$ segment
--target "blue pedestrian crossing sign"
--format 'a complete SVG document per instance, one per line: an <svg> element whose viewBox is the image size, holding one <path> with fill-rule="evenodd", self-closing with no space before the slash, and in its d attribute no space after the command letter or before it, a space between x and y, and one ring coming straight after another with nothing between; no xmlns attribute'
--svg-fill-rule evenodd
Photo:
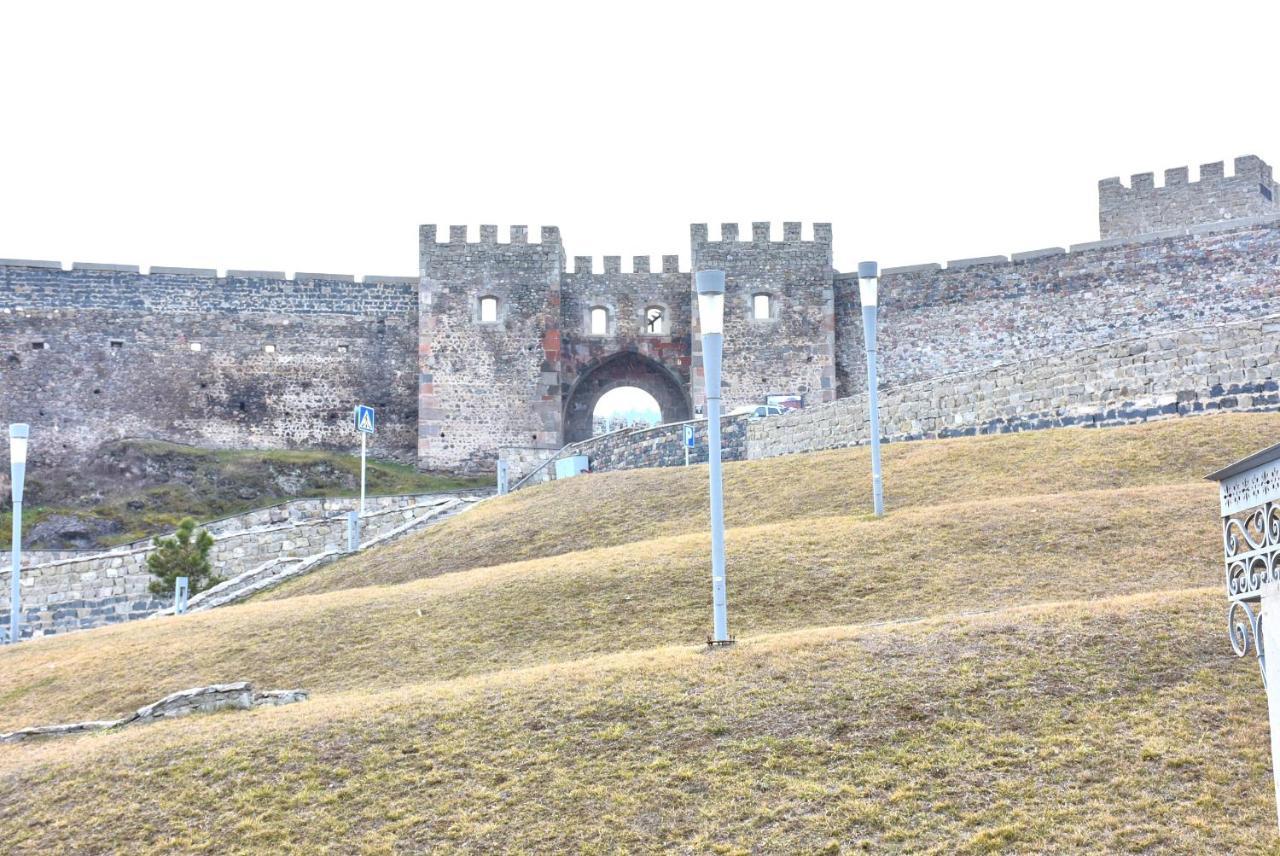
<svg viewBox="0 0 1280 856"><path fill-rule="evenodd" d="M374 434L376 422L375 408L364 405L357 405L354 412L355 425L358 432L369 434Z"/></svg>

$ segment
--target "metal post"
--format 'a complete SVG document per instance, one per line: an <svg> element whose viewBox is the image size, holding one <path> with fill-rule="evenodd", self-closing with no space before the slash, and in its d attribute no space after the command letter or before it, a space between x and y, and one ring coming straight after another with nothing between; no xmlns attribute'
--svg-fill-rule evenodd
<svg viewBox="0 0 1280 856"><path fill-rule="evenodd" d="M366 480L366 433L361 431L361 469L360 492L360 504L359 511L362 516L365 512Z"/></svg>
<svg viewBox="0 0 1280 856"><path fill-rule="evenodd" d="M497 491L498 495L505 495L508 491L508 465L507 460L499 459L497 463Z"/></svg>
<svg viewBox="0 0 1280 856"><path fill-rule="evenodd" d="M185 576L175 578L175 583L174 612L178 615L185 614L188 606L189 582L189 578Z"/></svg>
<svg viewBox="0 0 1280 856"><path fill-rule="evenodd" d="M10 424L9 429L11 460L11 487L13 503L11 551L10 625L8 639L11 644L18 642L20 638L21 612L20 572L21 560L22 509L29 426L25 424Z"/></svg>
<svg viewBox="0 0 1280 856"><path fill-rule="evenodd" d="M713 643L722 645L732 643L728 632L721 459L721 370L723 351L722 321L723 317L724 273L720 271L703 271L696 274L700 303L700 316L703 299L709 297L707 309L719 315L713 320L702 316L703 330L701 337L708 421L707 429L712 547Z"/></svg>
<svg viewBox="0 0 1280 856"><path fill-rule="evenodd" d="M721 358L722 334L703 336L704 365L710 358L707 353L713 349L717 368L716 395L711 394L710 379L708 382L708 456L710 476L710 507L712 531L712 546L713 620L714 642L720 643L729 641L727 622L727 603L725 569L723 506L721 460L721 400L718 389L719 363ZM712 373L708 370L707 374L708 380Z"/></svg>
<svg viewBox="0 0 1280 856"><path fill-rule="evenodd" d="M883 516L883 486L881 466L880 445L881 434L878 405L877 349L876 325L878 308L876 302L863 301L862 310L867 367L868 385L869 418L872 466L873 505L875 516ZM878 274L878 265L874 262L864 262L859 265L859 278L875 278Z"/></svg>
<svg viewBox="0 0 1280 856"><path fill-rule="evenodd" d="M360 518L359 513L353 510L348 513L347 524L347 552L355 552L359 549L360 541Z"/></svg>
<svg viewBox="0 0 1280 856"><path fill-rule="evenodd" d="M11 579L9 643L17 642L19 638L21 607L20 580L22 512L22 501L16 498L13 503L11 554Z"/></svg>

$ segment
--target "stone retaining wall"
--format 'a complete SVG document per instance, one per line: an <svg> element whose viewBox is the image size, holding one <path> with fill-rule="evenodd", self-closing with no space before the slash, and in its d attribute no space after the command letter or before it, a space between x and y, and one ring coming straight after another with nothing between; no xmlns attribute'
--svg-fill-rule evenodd
<svg viewBox="0 0 1280 856"><path fill-rule="evenodd" d="M147 590L152 579L145 562L152 547L149 539L111 550L24 568L21 577L23 614L22 637L28 638L141 618L169 606L172 598L155 599ZM356 508L358 498L299 500L215 521L204 526L215 538L210 558L215 574L227 579L276 559L301 558L347 547L347 512ZM361 527L361 540L366 542L402 526L448 498L438 494L368 497ZM0 574L0 625L7 626L9 605L9 573L7 566Z"/></svg>
<svg viewBox="0 0 1280 856"><path fill-rule="evenodd" d="M693 425L695 444L689 455L689 464L707 463L706 420L700 419L665 424L646 428L623 429L566 446L557 452L549 453L556 461L582 454L588 457L592 472L602 472L647 467L683 466L686 462L683 434L684 425ZM747 458L747 416L730 416L722 419L722 461L741 460ZM545 467L524 486L554 480L554 462Z"/></svg>
<svg viewBox="0 0 1280 856"><path fill-rule="evenodd" d="M1280 410L1280 314L1262 319L1154 335L968 373L955 374L881 390L881 435L891 441L1006 432L1066 426L1107 426L1222 410ZM748 457L753 459L862 444L869 440L866 394L753 423L748 428Z"/></svg>

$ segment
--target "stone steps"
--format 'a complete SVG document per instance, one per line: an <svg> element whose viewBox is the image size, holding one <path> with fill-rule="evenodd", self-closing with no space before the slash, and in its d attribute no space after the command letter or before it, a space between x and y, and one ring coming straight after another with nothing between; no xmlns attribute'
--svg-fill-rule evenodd
<svg viewBox="0 0 1280 856"><path fill-rule="evenodd" d="M318 553L303 557L278 557L236 576L192 597L188 605L188 612L197 612L229 605L246 599L258 593L275 587L290 579L311 572L321 565L350 554L344 550L328 549ZM482 500L473 496L449 496L433 506L424 506L424 513L360 545L357 552L391 542L429 525L435 525L466 511ZM173 615L175 610L171 607L160 611L154 615Z"/></svg>

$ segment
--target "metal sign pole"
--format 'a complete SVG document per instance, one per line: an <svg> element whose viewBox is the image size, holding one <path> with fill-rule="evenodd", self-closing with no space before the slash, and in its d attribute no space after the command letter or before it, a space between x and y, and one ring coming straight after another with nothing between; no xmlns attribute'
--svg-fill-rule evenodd
<svg viewBox="0 0 1280 856"><path fill-rule="evenodd" d="M366 435L374 433L376 425L376 416L374 408L366 405L357 405L354 410L355 427L361 438L360 500L359 513L364 515L366 507L367 442Z"/></svg>

